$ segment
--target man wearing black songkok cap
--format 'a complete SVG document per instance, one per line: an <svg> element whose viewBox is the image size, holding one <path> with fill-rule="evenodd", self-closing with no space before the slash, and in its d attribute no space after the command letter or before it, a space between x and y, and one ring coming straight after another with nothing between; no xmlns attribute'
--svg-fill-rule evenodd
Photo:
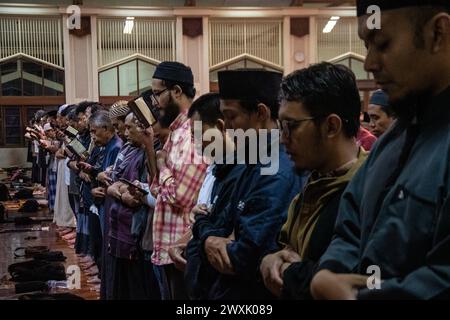
<svg viewBox="0 0 450 320"><path fill-rule="evenodd" d="M187 114L195 95L193 76L191 69L183 64L177 62L165 61L158 65L152 78L153 101L154 105L159 108L160 114L158 121L162 124L169 124L170 134L163 148L155 156L154 143L145 138L144 143L148 156L156 157L156 172L150 172L153 182L150 188L153 194L157 196L153 219L153 244L152 263L158 268L162 298L178 300L187 298L182 272L176 269L168 253L169 248L175 244L190 228L189 215L196 202L196 198L204 179L207 165L203 163L197 164L193 160L195 156L195 149L191 137L191 130L190 121ZM146 133L152 137L152 129L148 128Z"/></svg>
<svg viewBox="0 0 450 320"><path fill-rule="evenodd" d="M367 161L348 186L341 201L334 239L319 262L318 271L310 286L314 298L333 299L427 299L450 297L450 54L450 1L446 0L358 0L357 5L360 25L359 34L368 49L365 65L366 71L372 72L377 83L389 96L389 102L399 118L392 129L383 135L373 149ZM381 10L381 29L370 29L371 23L366 23L370 16L366 14L369 5L378 5Z"/></svg>
<svg viewBox="0 0 450 320"><path fill-rule="evenodd" d="M259 139L267 139L262 133L267 130L269 134L267 147L263 148L261 142L249 141L246 145L237 143L238 154L244 147L248 160L257 154L266 153L271 162L263 162L260 157L255 163L245 160L245 166L237 179L234 190L219 192L215 197L210 214L206 216L197 215L193 229L193 240L188 244L187 253L188 266L186 276L189 286L191 299L254 299L270 297L270 293L257 279L256 272L259 261L264 255L276 249L278 234L286 218L289 204L304 183L303 179L295 174L293 166L285 151L284 146L279 146L279 133L276 129L279 105L277 98L282 76L280 73L261 70L234 70L218 72L221 107L227 129L238 130L261 135ZM190 260L196 255L195 246L200 253L199 267L193 268ZM264 175L264 170L273 167L279 169ZM220 179L220 165L217 165L216 178ZM190 270L202 270L190 274Z"/></svg>

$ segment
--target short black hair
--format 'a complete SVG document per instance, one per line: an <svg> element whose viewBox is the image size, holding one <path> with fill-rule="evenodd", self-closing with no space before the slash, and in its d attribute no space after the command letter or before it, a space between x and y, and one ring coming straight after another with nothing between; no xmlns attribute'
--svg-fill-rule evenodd
<svg viewBox="0 0 450 320"><path fill-rule="evenodd" d="M56 118L57 116L57 110L51 110L46 113L46 114L48 118Z"/></svg>
<svg viewBox="0 0 450 320"><path fill-rule="evenodd" d="M125 122L125 120L128 114L132 113L130 112L126 115L117 116L115 119L122 122Z"/></svg>
<svg viewBox="0 0 450 320"><path fill-rule="evenodd" d="M104 108L103 104L97 102L93 102L95 103L90 104L86 109L89 107L91 110L91 115L97 112L98 111L106 111L105 106Z"/></svg>
<svg viewBox="0 0 450 320"><path fill-rule="evenodd" d="M383 112L387 114L387 116L392 118L395 117L395 113L393 109L389 106L380 106L380 108Z"/></svg>
<svg viewBox="0 0 450 320"><path fill-rule="evenodd" d="M45 116L46 116L46 111L41 109L39 110L35 113L35 117L34 115L36 121L41 121L41 118Z"/></svg>
<svg viewBox="0 0 450 320"><path fill-rule="evenodd" d="M76 110L76 114L83 113L85 113L87 108L92 105L96 103L92 101L83 101L78 104Z"/></svg>
<svg viewBox="0 0 450 320"><path fill-rule="evenodd" d="M417 48L424 48L425 44L424 34L423 33L423 29L426 23L431 20L434 16L442 12L450 14L450 0L449 0L449 4L445 6L431 6L433 5L428 6L412 7L408 8L409 12L409 17L413 24L414 30L415 31L414 38L414 43Z"/></svg>
<svg viewBox="0 0 450 320"><path fill-rule="evenodd" d="M366 123L370 122L370 117L368 113L369 112L363 112L363 122L368 122Z"/></svg>
<svg viewBox="0 0 450 320"><path fill-rule="evenodd" d="M171 81L166 80L162 80L162 82L165 87L169 89L173 89L173 87L177 85L181 88L183 93L189 98L192 99L194 98L196 94L196 90L194 86L186 83Z"/></svg>
<svg viewBox="0 0 450 320"><path fill-rule="evenodd" d="M76 121L80 120L78 118L78 113L76 112L77 108L75 107L76 108L71 108L67 114L67 119L70 121Z"/></svg>
<svg viewBox="0 0 450 320"><path fill-rule="evenodd" d="M279 92L275 93L274 94L274 99L265 99L265 101L260 100L256 99L238 99L239 103L244 110L248 113L254 113L258 111L258 105L261 103L265 105L269 108L270 112L271 119L274 120L278 119L279 106L278 93Z"/></svg>
<svg viewBox="0 0 450 320"><path fill-rule="evenodd" d="M360 126L360 118L361 104L359 92L356 83L356 78L353 72L347 67L343 65L335 65L327 62L323 62L304 69L295 71L284 78L281 84L280 99L288 101L294 101L301 102L311 115L316 118L315 123L318 124L326 117L331 114L336 114L342 119L343 125L343 130L347 137L356 137Z"/></svg>
<svg viewBox="0 0 450 320"><path fill-rule="evenodd" d="M69 105L61 111L60 115L63 117L66 117L70 111L75 110L77 106L73 104L71 105Z"/></svg>
<svg viewBox="0 0 450 320"><path fill-rule="evenodd" d="M209 125L215 125L218 119L223 119L223 115L220 109L220 99L218 93L208 93L201 96L193 102L188 112L188 117L191 118L196 111L200 115L201 121Z"/></svg>

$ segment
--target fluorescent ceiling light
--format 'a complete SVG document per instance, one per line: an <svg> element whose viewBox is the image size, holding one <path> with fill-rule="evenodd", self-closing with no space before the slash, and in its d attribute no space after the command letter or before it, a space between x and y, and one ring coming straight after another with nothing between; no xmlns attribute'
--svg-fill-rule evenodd
<svg viewBox="0 0 450 320"><path fill-rule="evenodd" d="M335 26L337 22L335 21L329 21L325 27L324 28L322 32L325 33L330 33L332 31Z"/></svg>
<svg viewBox="0 0 450 320"><path fill-rule="evenodd" d="M341 18L337 16L332 16L325 27L324 28L322 32L325 33L330 33L333 29L337 23L337 21Z"/></svg>
<svg viewBox="0 0 450 320"><path fill-rule="evenodd" d="M134 26L134 17L127 17L127 19L126 19L123 31L124 34L131 34Z"/></svg>

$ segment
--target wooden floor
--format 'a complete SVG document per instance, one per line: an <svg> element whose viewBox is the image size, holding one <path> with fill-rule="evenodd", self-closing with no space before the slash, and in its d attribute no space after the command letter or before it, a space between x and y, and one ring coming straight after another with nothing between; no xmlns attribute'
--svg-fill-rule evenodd
<svg viewBox="0 0 450 320"><path fill-rule="evenodd" d="M62 251L67 258L65 262L66 270L69 265L79 265L79 260L73 249L69 248L66 242L58 236L55 226L50 222L43 222L41 225L50 227L50 231L39 231L8 233L0 233L0 295L3 299L7 296L11 296L11 292L8 288L14 288L14 283L8 280L10 276L7 271L8 265L16 262L25 261L25 258L14 258L14 248L28 246L36 246L43 245L48 247L52 250ZM93 290L93 286L85 282L88 278L85 273L81 270L81 290L76 290L58 289L57 292L69 292L80 296L85 299L94 300L99 299L99 293ZM14 223L0 223L0 230L13 229L20 229L28 227L20 226L16 227ZM41 217L50 217L41 213L38 215ZM36 237L36 239L25 240L29 237ZM34 225L36 227L40 225ZM11 213L9 217L11 218Z"/></svg>

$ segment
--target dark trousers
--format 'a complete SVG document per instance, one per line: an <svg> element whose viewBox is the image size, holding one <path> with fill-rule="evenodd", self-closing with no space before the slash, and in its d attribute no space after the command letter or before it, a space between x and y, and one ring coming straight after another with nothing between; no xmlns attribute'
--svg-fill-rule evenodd
<svg viewBox="0 0 450 320"><path fill-rule="evenodd" d="M41 179L40 173L40 169L37 163L37 157L33 156L32 159L32 178L31 178L33 183L40 183L40 177Z"/></svg>
<svg viewBox="0 0 450 320"><path fill-rule="evenodd" d="M72 210L75 216L76 217L80 209L79 207L80 199L79 195L75 195L75 194L68 193L69 202ZM68 186L68 190L70 189Z"/></svg>
<svg viewBox="0 0 450 320"><path fill-rule="evenodd" d="M99 216L89 211L89 253L93 258L100 271L101 269L102 248L103 242L103 238L100 223Z"/></svg>
<svg viewBox="0 0 450 320"><path fill-rule="evenodd" d="M161 292L162 300L189 300L188 295L186 289L184 278L184 273L175 268L174 264L168 264L170 265L157 266L157 275Z"/></svg>
<svg viewBox="0 0 450 320"><path fill-rule="evenodd" d="M110 282L107 286L106 299L111 300L160 300L159 287L156 280L151 263L141 258L134 260L125 259L114 257L108 254L107 260L111 265L107 267L110 271L110 275L108 275L106 281Z"/></svg>

